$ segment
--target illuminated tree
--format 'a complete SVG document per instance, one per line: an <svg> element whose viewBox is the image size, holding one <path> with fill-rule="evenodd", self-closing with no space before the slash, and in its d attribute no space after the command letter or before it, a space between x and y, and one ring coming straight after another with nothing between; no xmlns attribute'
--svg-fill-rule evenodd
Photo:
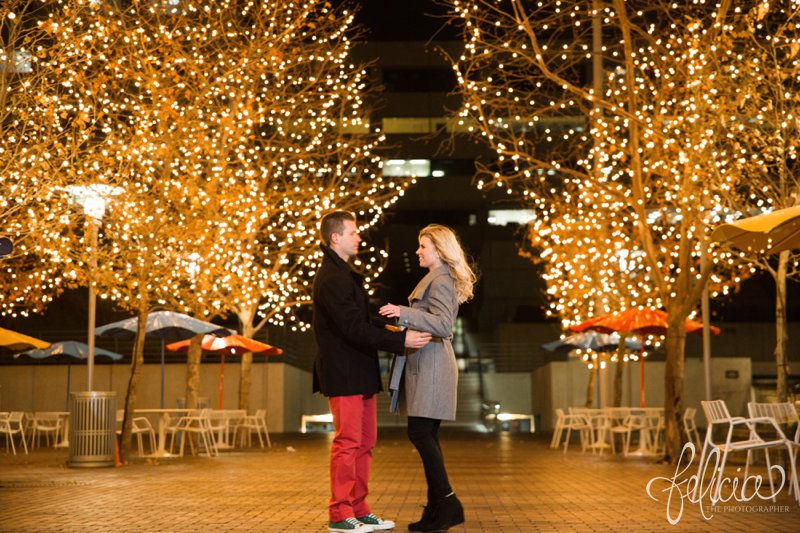
<svg viewBox="0 0 800 533"><path fill-rule="evenodd" d="M46 66L51 57L47 49L50 34L36 22L47 17L47 7L41 2L32 0L10 0L0 5L0 235L12 239L15 252L4 259L0 277L0 314L16 316L40 311L64 288L75 282L73 266L58 266L46 244L52 241L74 242L78 237L62 222L71 215L63 186L69 183L70 170L67 164L75 153L74 130L59 124L57 107L51 97L59 92L60 81L48 76Z"/></svg>
<svg viewBox="0 0 800 533"><path fill-rule="evenodd" d="M39 27L49 35L47 73L58 82L59 92L48 93L49 119L60 128L80 133L67 184L100 183L121 188L99 228L89 219L72 230L85 244L74 247L61 238L49 243L49 254L62 270L69 264L77 283L92 283L100 295L138 313L141 325L152 306L175 306L210 317L236 313L245 335L252 336L267 320L302 329L307 324L297 316L298 306L308 304L311 278L319 260L317 222L326 209L354 210L368 227L407 187L409 180L385 180L379 176L378 146L383 136L370 132L360 94L365 90L364 69L349 63L351 13L316 0L238 3L135 1L120 6L84 0L54 2L53 13ZM144 347L141 329L135 345L126 411L132 411ZM244 357L241 405L248 407L250 357ZM122 442L126 444L130 423L126 415ZM98 245L90 238L96 228Z"/></svg>
<svg viewBox="0 0 800 533"><path fill-rule="evenodd" d="M242 335L252 337L268 323L303 330L308 326L299 308L310 304L313 275L320 261L318 222L326 211L340 208L358 213L363 228L374 224L385 209L400 196L410 180L385 180L378 175L380 163L376 150L384 137L369 132L368 115L361 98L365 88L365 68L351 64L348 30L354 18L348 10L333 10L327 2L311 1L299 3L286 0L251 9L244 21L227 13L221 21L199 15L193 17L195 28L216 23L233 29L210 40L207 30L192 36L192 42L224 54L219 69L191 53L175 50L174 55L184 54L181 68L201 79L191 89L209 127L197 133L192 153L203 161L196 164L206 178L196 201L207 224L187 240L186 269L190 291L180 292L185 309L202 309L207 314L236 314ZM243 354L239 398L240 409L249 408L252 354ZM381 263L377 251L363 263L369 279L377 273L370 266Z"/></svg>
<svg viewBox="0 0 800 533"><path fill-rule="evenodd" d="M594 199L597 192L589 181L584 189L569 195L571 201L558 204L544 217L535 219L530 223L520 253L541 266L550 304L547 314L560 318L564 331L571 325L595 317L634 307L661 307L659 296L647 278L647 271L643 262L644 254L627 228L597 215ZM638 360L638 355L629 353L625 348L623 336L618 350L609 356L604 355L604 362L614 362L615 376L613 394L613 406L621 406L623 368L630 360ZM588 353L583 359L592 368L587 393L587 408L592 405L599 354ZM659 346L660 338L647 339L648 345Z"/></svg>
<svg viewBox="0 0 800 533"><path fill-rule="evenodd" d="M761 3L738 21L735 28L745 54L737 54L734 62L738 80L742 88L737 104L737 112L747 119L748 128L740 127L732 139L746 163L742 167L745 178L743 185L747 194L733 195L727 205L727 220L759 213L768 209L779 209L800 205L800 182L798 178L798 147L800 140L798 121L800 114L800 94L797 87L800 82L800 33L797 20L799 3L791 1ZM787 351L788 335L786 324L786 278L798 279L798 255L786 250L774 258L755 251L747 251L728 259L754 265L770 274L776 284L776 346L774 352L777 371L777 394L779 401L787 401L789 368Z"/></svg>
<svg viewBox="0 0 800 533"><path fill-rule="evenodd" d="M640 294L628 305L659 304L667 309L669 329L665 342L667 356L665 394L667 457L676 458L680 449L685 335L684 320L694 312L706 282L711 281L712 294L728 291L740 281L745 269L722 270L730 254L710 247L709 236L724 205L740 191L742 161L731 140L747 118L735 113L740 86L735 76L736 36L728 22L746 15L725 1L718 7L697 2L689 5L625 2L539 2L478 0L452 1L454 12L464 31L466 50L454 61L464 102L459 114L462 126L495 150L496 160L479 165L479 187L499 187L528 200L561 243L574 228L560 223L565 213L590 217L585 227L610 228L615 242L634 255L634 270L626 278L613 280L618 293ZM586 87L585 77L592 54L602 54L606 67L603 90ZM583 246L588 238L602 253L594 259L609 262L614 255L590 234L572 239ZM589 191L583 212L574 207L576 191ZM602 29L602 46L591 45L591 24ZM599 281L606 284L613 269L598 268ZM582 295L568 297L573 302L583 301Z"/></svg>

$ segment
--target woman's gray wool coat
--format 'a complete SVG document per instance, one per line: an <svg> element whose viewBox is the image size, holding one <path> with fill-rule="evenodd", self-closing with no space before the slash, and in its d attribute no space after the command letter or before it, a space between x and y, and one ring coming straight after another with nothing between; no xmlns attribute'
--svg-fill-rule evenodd
<svg viewBox="0 0 800 533"><path fill-rule="evenodd" d="M409 296L409 306L400 306L398 325L412 329L431 333L434 337L427 345L418 350L405 349L407 358L403 378L404 384L401 388L400 403L401 412L408 415L443 420L456 420L458 369L452 343L454 323L458 312L458 303L454 281L446 264L428 272Z"/></svg>

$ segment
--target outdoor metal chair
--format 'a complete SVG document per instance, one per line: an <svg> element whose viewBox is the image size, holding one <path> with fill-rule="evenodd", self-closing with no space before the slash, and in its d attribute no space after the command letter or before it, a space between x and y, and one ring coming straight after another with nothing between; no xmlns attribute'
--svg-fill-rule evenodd
<svg viewBox="0 0 800 533"><path fill-rule="evenodd" d="M8 451L9 443L10 443L13 454L16 455L16 448L14 442L15 435L19 435L26 455L28 454L28 450L26 442L24 418L24 413L19 411L16 412L11 412L8 417L0 419L0 434L4 434L6 437L6 451Z"/></svg>
<svg viewBox="0 0 800 533"><path fill-rule="evenodd" d="M195 453L195 447L193 435L197 435L199 442L198 446L201 445L205 453L210 457L218 455L214 433L211 426L209 414L210 409L202 409L199 415L193 416L185 416L180 418L175 428L170 448L171 453L175 435L181 434L179 455L183 457L186 440L188 439L193 456Z"/></svg>
<svg viewBox="0 0 800 533"><path fill-rule="evenodd" d="M132 436L136 436L137 440L139 456L144 456L143 436L147 435L149 440L150 452L152 454L156 451L156 445L155 432L148 418L141 416L143 417L134 417L132 420Z"/></svg>
<svg viewBox="0 0 800 533"><path fill-rule="evenodd" d="M708 426L699 464L698 476L702 476L705 468L705 458L716 448L722 454L718 469L711 474L717 476L717 486L721 486L725 464L730 453L744 451L748 454L744 474L747 480L751 454L755 450L761 450L765 451L767 470L771 490L771 494L775 494L773 475L769 455L770 448L785 449L789 452L792 474L791 478L795 489L795 495L798 501L796 471L792 446L774 419L767 417L746 418L740 417L731 417L724 401L718 400L701 402L704 411L708 422ZM758 424L764 424L773 428L775 437L764 438L758 430ZM721 427L726 428L725 442L715 442L713 435L715 427ZM743 440L734 440L734 430L738 427L744 427L748 432L747 438ZM701 480L698 486L703 485Z"/></svg>
<svg viewBox="0 0 800 533"><path fill-rule="evenodd" d="M53 446L58 443L63 433L63 419L58 413L50 412L37 412L31 417L30 430L31 428L30 440L32 449L41 444L41 437L44 436L47 446Z"/></svg>
<svg viewBox="0 0 800 533"><path fill-rule="evenodd" d="M683 428L689 442L693 443L698 450L702 445L696 423L696 408L692 407L686 407L683 417Z"/></svg>
<svg viewBox="0 0 800 533"><path fill-rule="evenodd" d="M770 403L748 402L748 412L750 417L766 417L772 419L781 427L788 439L788 441L791 446L794 457L794 468L796 468L797 454L800 443L800 418L794 404L790 402ZM792 472L793 477L797 475L796 470ZM793 434L791 438L787 437Z"/></svg>
<svg viewBox="0 0 800 533"><path fill-rule="evenodd" d="M572 430L578 431L580 438L582 453L594 443L593 429L591 424L588 419L584 414L577 412L572 412L574 408L570 408L570 414L564 414L562 409L562 431L566 429L566 435L564 441L564 454L567 450L569 445Z"/></svg>
<svg viewBox="0 0 800 533"><path fill-rule="evenodd" d="M557 448L560 444L561 439L563 435L565 414L563 409L557 407L555 410L556 415L556 419L553 434L550 443L550 448Z"/></svg>
<svg viewBox="0 0 800 533"><path fill-rule="evenodd" d="M628 456L630 449L630 444L633 432L638 431L640 440L643 439L641 433L645 426L640 415L636 410L626 407L610 407L605 408L606 424L603 428L603 437L597 440L605 440L605 434L607 431L611 442L612 453L616 453L616 441L615 436L619 434L623 447L623 455ZM601 447L601 454L603 450Z"/></svg>
<svg viewBox="0 0 800 533"><path fill-rule="evenodd" d="M240 429L247 432L247 438L248 446L251 446L251 439L254 431L257 435L260 443L260 447L264 449L264 437L266 440L267 446L271 448L271 443L266 422L266 409L258 409L255 415L248 415L240 419L234 430L234 434L238 435ZM245 435L241 434L242 443Z"/></svg>

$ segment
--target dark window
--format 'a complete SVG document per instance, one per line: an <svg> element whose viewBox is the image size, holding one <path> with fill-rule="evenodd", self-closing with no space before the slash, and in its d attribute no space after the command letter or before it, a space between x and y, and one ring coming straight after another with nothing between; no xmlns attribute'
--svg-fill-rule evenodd
<svg viewBox="0 0 800 533"><path fill-rule="evenodd" d="M450 92L456 88L456 78L452 69L444 68L383 68L382 81L386 92Z"/></svg>

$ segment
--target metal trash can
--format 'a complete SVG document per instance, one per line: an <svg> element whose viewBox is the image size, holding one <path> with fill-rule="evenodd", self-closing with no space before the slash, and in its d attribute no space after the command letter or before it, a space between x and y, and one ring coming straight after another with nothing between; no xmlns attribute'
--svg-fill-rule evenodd
<svg viewBox="0 0 800 533"><path fill-rule="evenodd" d="M114 466L115 462L116 430L116 392L110 391L103 392L89 391L71 393L70 425L69 440L69 467L93 467Z"/></svg>

